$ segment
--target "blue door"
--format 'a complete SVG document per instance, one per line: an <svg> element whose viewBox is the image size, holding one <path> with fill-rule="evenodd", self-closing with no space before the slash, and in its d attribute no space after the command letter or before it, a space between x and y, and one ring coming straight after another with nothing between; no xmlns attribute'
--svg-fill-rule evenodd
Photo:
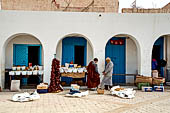
<svg viewBox="0 0 170 113"><path fill-rule="evenodd" d="M70 63L72 60L74 64L76 62L75 59L75 58L80 57L83 57L84 61L83 66L86 66L86 61L87 57L86 59L87 55L86 57L87 53L86 55L87 51L87 43L86 39L85 39L82 37L67 37L63 39L62 42L62 65L65 65L65 63ZM73 80L72 78L68 77L61 77L61 81L63 81L67 83L68 84L70 84ZM76 47L77 49L77 47L84 48L84 53L82 54L83 56L80 55L79 57L79 55L76 57L77 51ZM79 60L81 60L80 58ZM80 52L81 54L81 51Z"/></svg>
<svg viewBox="0 0 170 113"><path fill-rule="evenodd" d="M28 47L35 47L35 46L39 47L38 52L37 50L38 54L37 52L38 56L38 65L42 65L41 58L42 60L41 53L42 55L41 49L42 49L41 45L37 44L38 45L26 44L14 44L13 47L13 65L18 66L18 65L21 66L28 66L29 59L28 58L29 56Z"/></svg>
<svg viewBox="0 0 170 113"><path fill-rule="evenodd" d="M23 66L28 66L28 47L25 45L21 45L18 44L14 45L14 49L13 47L14 51L14 57L13 58L15 67L16 66L18 65Z"/></svg>
<svg viewBox="0 0 170 113"><path fill-rule="evenodd" d="M81 37L67 37L63 39L62 42L62 65L65 65L65 63L70 63L72 60L74 64L75 62L75 47L78 46L83 46L84 48L84 66L86 66L86 61L87 57L86 59L87 55L86 57L87 49L87 43L86 39L85 39Z"/></svg>
<svg viewBox="0 0 170 113"><path fill-rule="evenodd" d="M163 47L164 49L164 37L160 37L159 40L158 38L154 44L152 54L152 58L155 58L158 62L158 64L160 60L163 59L163 53L164 55L163 49L164 51ZM164 76L164 68L163 67L159 67L159 73L160 73L163 78Z"/></svg>
<svg viewBox="0 0 170 113"><path fill-rule="evenodd" d="M110 39L106 46L105 51L106 51L105 56L106 57L110 57L113 63L114 63L113 74L125 74L125 46L126 42L125 38L119 38L113 37L115 38ZM116 83L125 83L125 76L123 75L113 75L112 78L113 84ZM112 44L111 41L119 41L120 40L124 43L122 44Z"/></svg>

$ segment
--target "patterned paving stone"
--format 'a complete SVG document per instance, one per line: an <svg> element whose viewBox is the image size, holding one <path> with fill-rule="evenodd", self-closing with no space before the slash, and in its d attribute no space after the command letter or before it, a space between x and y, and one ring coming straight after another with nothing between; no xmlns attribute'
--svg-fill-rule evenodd
<svg viewBox="0 0 170 113"><path fill-rule="evenodd" d="M14 94L16 94L16 92L10 92L8 91L4 92L0 92L0 113L155 113L170 113L170 92L168 89L164 92L152 92L148 93L139 91L137 90L136 94L134 99L122 99L118 97L110 95L110 91L105 91L105 95L98 95L96 91L90 91L90 95L86 97L80 98L71 98L65 97L65 94L70 90L65 90L64 92L56 94L57 93L40 94L41 98L39 100L28 102L21 102L23 103L17 102L12 102L11 99ZM31 92L34 90L22 90L22 92Z"/></svg>

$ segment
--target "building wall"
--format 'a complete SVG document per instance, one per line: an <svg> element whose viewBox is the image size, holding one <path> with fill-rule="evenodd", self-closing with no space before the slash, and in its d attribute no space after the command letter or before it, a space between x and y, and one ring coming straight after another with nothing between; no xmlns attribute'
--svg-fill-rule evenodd
<svg viewBox="0 0 170 113"><path fill-rule="evenodd" d="M83 0L2 0L2 9L5 10L23 10L40 11L61 11L78 12L118 12L119 4L118 5L118 0ZM57 2L52 2L52 1L56 1Z"/></svg>
<svg viewBox="0 0 170 113"><path fill-rule="evenodd" d="M161 8L151 8L147 9L139 8L124 8L122 9L122 13L170 13L170 3L168 3L168 4Z"/></svg>
<svg viewBox="0 0 170 113"><path fill-rule="evenodd" d="M137 74L138 68L138 64L137 57L138 59L137 54L137 48L135 43L132 39L128 38L126 41L126 74ZM127 76L126 79L126 83L134 83L134 76Z"/></svg>
<svg viewBox="0 0 170 113"><path fill-rule="evenodd" d="M40 44L40 42L34 37L27 35L20 35L22 36L18 36L12 39L8 44L6 48L6 53L5 57L6 55L5 64L5 68L10 69L12 68L13 64L13 44ZM43 50L42 52L42 59L43 59ZM44 60L42 60L42 65L43 63Z"/></svg>
<svg viewBox="0 0 170 113"><path fill-rule="evenodd" d="M132 39L135 43L137 47L138 52L137 53L137 62L138 66L131 67L127 67L127 72L135 72L136 68L137 67L138 73L145 76L151 76L151 62L152 48L154 43L159 37L163 35L170 34L169 26L170 26L169 20L170 14L126 14L104 13L87 13L55 12L43 12L35 11L37 12L27 11L7 11L1 10L0 21L0 73L2 88L4 83L5 61L5 45L14 34L18 34L23 33L32 35L38 39L39 39L43 47L44 53L44 82L49 82L50 80L51 62L54 57L54 53L56 53L56 49L57 45L62 38L69 34L80 34L84 36L89 40L94 52L93 55L99 59L98 66L99 64L99 70L100 74L104 69L105 63L105 47L107 42L110 38L120 34L127 34L132 36L131 40ZM126 63L130 63L132 59L128 57L129 61ZM127 45L127 48L130 48L133 45ZM69 18L73 16L75 18ZM131 43L130 41L126 43Z"/></svg>
<svg viewBox="0 0 170 113"><path fill-rule="evenodd" d="M168 5L166 5L161 9L170 9L170 3L166 4Z"/></svg>
<svg viewBox="0 0 170 113"><path fill-rule="evenodd" d="M145 9L131 8L123 8L122 11L122 13L170 13L170 9Z"/></svg>
<svg viewBox="0 0 170 113"><path fill-rule="evenodd" d="M165 42L167 44L167 67L170 68L170 34L169 36L165 36L165 37L167 41L167 43ZM166 48L165 46L164 48L165 52L166 50L165 48ZM165 58L166 60L166 57Z"/></svg>

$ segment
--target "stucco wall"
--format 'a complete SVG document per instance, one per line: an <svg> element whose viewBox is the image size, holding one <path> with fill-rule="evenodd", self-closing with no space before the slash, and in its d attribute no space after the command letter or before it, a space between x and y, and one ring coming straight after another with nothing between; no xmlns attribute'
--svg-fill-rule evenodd
<svg viewBox="0 0 170 113"><path fill-rule="evenodd" d="M112 12L118 12L119 4L118 5L118 0L83 0L2 0L2 9L5 10L23 10L40 11L60 11L77 12ZM54 1L56 2L51 2Z"/></svg>
<svg viewBox="0 0 170 113"><path fill-rule="evenodd" d="M169 36L165 36L165 37L167 41L167 44L166 42L167 46L167 67L170 68L170 34ZM166 51L165 47L164 50ZM165 58L166 60L166 55Z"/></svg>
<svg viewBox="0 0 170 113"><path fill-rule="evenodd" d="M11 68L13 65L13 44L40 44L40 43L35 37L27 35L20 35L22 36L17 36L11 40L10 41L7 46L6 48L5 63L5 68L10 69L11 69ZM43 60L43 50L42 52L42 58ZM44 61L42 60L42 65Z"/></svg>
<svg viewBox="0 0 170 113"><path fill-rule="evenodd" d="M135 43L132 39L128 38L126 41L126 74L137 74L138 69L138 65L137 58L138 58L137 53L137 48ZM133 83L134 81L134 76L126 76L126 83Z"/></svg>
<svg viewBox="0 0 170 113"><path fill-rule="evenodd" d="M25 33L30 34L34 36L40 40L43 46L44 52L44 66L45 72L44 77L44 81L49 83L50 79L51 62L53 58L53 54L56 53L56 48L57 44L62 38L68 34L76 33L86 36L91 43L94 51L94 57L100 58L99 63L99 69L101 73L104 69L105 55L105 46L107 42L110 38L119 34L127 34L133 36L137 45L137 50L139 50L137 54L138 58L138 68L139 74L146 76L151 76L151 58L152 48L154 43L159 37L163 35L170 34L169 25L170 27L169 17L170 19L170 14L125 14L103 13L74 13L68 12L70 13L62 12L49 12L15 11L0 11L0 61L1 83L4 84L4 73L5 65L4 58L5 54L4 45L7 39L11 36L18 33Z"/></svg>

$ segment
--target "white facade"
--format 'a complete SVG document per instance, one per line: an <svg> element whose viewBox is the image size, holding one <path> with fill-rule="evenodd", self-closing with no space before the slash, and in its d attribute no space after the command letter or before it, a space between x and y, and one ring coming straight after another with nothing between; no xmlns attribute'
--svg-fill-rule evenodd
<svg viewBox="0 0 170 113"><path fill-rule="evenodd" d="M35 37L32 41L35 43L41 43L43 48L43 58L45 73L44 77L44 81L49 83L50 79L51 63L54 54L57 52L57 57L61 59L61 52L56 50L58 49L61 50L61 40L68 35L77 34L84 36L88 42L88 56L87 61L90 61L93 57L97 57L99 60L99 69L101 73L104 69L105 57L105 47L109 39L117 35L125 35L129 37L126 44L126 74L134 74L137 72L141 75L147 76L151 76L151 62L152 48L155 41L161 36L170 34L170 30L169 28L170 24L169 17L170 19L170 14L125 14L103 13L82 13L60 12L44 12L22 11L0 11L0 79L2 87L4 86L4 76L5 66L9 68L12 64L12 60L10 47L10 43L14 42L15 38L21 34L26 34ZM132 78L128 78L125 82L130 82ZM169 50L169 45L167 45L167 50ZM170 56L168 51L168 53L168 59ZM33 43L31 42L24 42L27 43ZM169 37L168 40L169 43Z"/></svg>

